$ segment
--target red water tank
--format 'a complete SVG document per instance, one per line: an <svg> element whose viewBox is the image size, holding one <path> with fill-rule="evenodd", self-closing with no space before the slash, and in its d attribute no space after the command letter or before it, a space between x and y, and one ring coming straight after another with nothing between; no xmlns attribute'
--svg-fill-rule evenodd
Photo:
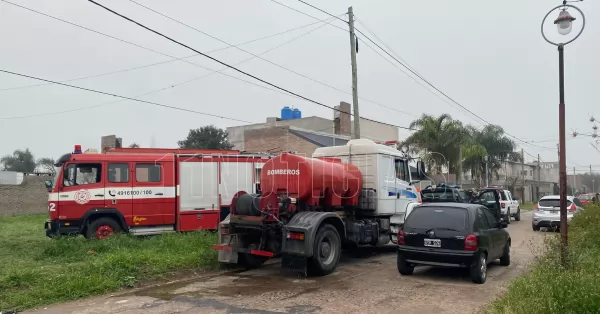
<svg viewBox="0 0 600 314"><path fill-rule="evenodd" d="M352 164L342 163L338 158L308 158L288 153L284 153L267 161L263 166L260 178L262 195L287 193L288 197L297 198L301 202L309 205L334 206L357 206L362 188L362 175L359 169Z"/></svg>

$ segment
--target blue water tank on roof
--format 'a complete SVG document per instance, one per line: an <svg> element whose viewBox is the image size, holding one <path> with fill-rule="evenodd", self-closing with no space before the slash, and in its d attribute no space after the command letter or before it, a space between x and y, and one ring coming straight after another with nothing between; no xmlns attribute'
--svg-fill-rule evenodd
<svg viewBox="0 0 600 314"><path fill-rule="evenodd" d="M292 109L288 106L286 106L281 109L281 119L284 120L289 120L293 119L293 113Z"/></svg>
<svg viewBox="0 0 600 314"><path fill-rule="evenodd" d="M292 115L293 119L298 119L302 118L302 116L301 112L298 108L294 108L292 112Z"/></svg>

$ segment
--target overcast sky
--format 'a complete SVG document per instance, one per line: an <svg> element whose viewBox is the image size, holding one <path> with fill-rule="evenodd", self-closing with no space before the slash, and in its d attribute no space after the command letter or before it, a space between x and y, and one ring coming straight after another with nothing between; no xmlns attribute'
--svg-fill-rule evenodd
<svg viewBox="0 0 600 314"><path fill-rule="evenodd" d="M558 52L540 36L540 22L546 12L559 2L537 0L521 1L430 0L426 1L308 0L313 4L335 15L343 15L351 5L358 20L356 27L366 33L369 28L401 58L439 89L488 122L502 125L507 133L539 146L518 142L525 151L546 161L557 161L558 121ZM277 116L283 105L299 107L305 116L332 117L332 110L232 78L257 82L230 69L183 84L179 84L201 76L224 67L200 55L180 62L172 59L195 55L191 51L124 20L85 0L10 0L15 3L148 48L144 49L67 24L0 1L0 69L58 81L62 81L160 63L139 69L69 82L74 85L251 122L263 122L267 116ZM0 156L28 147L38 157L56 157L71 150L75 143L87 148L100 148L100 136L112 134L122 137L125 145L135 142L143 146L173 147L192 129L211 123L223 128L244 123L129 101L106 104L120 99L57 85L12 88L45 83L4 73L0 77ZM312 99L333 106L343 100L351 103L351 96L335 89L351 92L351 74L348 33L333 26L316 24L239 47L257 55L287 42L288 43L261 56L289 71L257 58L238 64L240 69ZM135 0L140 3L231 44L245 42L317 22L312 18L268 0L183 1ZM465 122L479 126L475 117L441 99L361 43L358 55L359 96L382 105L360 101L360 112L363 117L407 127L416 115L446 113ZM600 116L598 78L600 67L600 2L586 1L576 4L586 13L587 23L583 36L565 48L566 63L567 138L573 129L585 134L592 132L589 114ZM97 0L103 4L203 52L223 48L227 45L130 2L122 0ZM567 166L583 171L592 165L600 172L600 153L591 146L589 136L567 140ZM209 54L225 62L235 64L253 57L234 47ZM329 16L294 0L277 0L282 3L323 20ZM552 21L559 13L552 13L547 31L553 39L559 39ZM574 32L579 31L581 18L575 11L570 11L576 18ZM336 88L327 87L296 74L292 71ZM342 21L329 22L341 28L348 28ZM400 138L406 138L408 131L400 130ZM139 95L164 88L161 92ZM526 161L534 159L526 154Z"/></svg>

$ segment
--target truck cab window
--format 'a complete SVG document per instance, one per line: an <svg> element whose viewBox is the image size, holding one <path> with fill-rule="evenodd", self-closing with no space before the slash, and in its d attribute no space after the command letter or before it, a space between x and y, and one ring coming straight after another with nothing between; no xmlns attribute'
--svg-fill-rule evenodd
<svg viewBox="0 0 600 314"><path fill-rule="evenodd" d="M99 183L102 181L101 174L101 164L69 164L65 170L63 180L63 184L65 187L74 186L78 186Z"/></svg>
<svg viewBox="0 0 600 314"><path fill-rule="evenodd" d="M405 161L402 159L396 159L395 162L395 166L396 178L405 181L407 181L406 174L406 168Z"/></svg>
<svg viewBox="0 0 600 314"><path fill-rule="evenodd" d="M124 183L129 182L129 165L126 163L115 163L113 164L109 164L108 167L108 182L113 183Z"/></svg>
<svg viewBox="0 0 600 314"><path fill-rule="evenodd" d="M161 165L152 163L153 164L142 164L138 163L136 166L136 182L161 182Z"/></svg>

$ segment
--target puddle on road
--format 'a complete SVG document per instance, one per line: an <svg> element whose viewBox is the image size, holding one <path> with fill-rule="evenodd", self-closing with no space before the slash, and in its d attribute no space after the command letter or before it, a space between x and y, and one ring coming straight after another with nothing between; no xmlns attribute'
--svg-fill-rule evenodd
<svg viewBox="0 0 600 314"><path fill-rule="evenodd" d="M181 296L198 298L219 299L223 300L235 298L260 296L265 298L282 300L317 291L322 288L329 290L341 290L349 288L350 283L343 280L348 274L342 270L325 277L316 277L300 278L296 276L282 273L279 268L259 269L241 272L237 271L214 276L210 276L190 281L185 281L167 284L160 286L139 290L132 293L130 295L151 297L168 301Z"/></svg>

